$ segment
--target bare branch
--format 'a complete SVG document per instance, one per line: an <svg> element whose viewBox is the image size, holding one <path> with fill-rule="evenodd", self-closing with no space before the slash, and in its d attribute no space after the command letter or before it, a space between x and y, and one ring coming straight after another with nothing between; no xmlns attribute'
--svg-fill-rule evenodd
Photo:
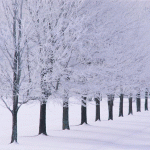
<svg viewBox="0 0 150 150"><path fill-rule="evenodd" d="M1 95L1 98L7 109L13 114L13 112L10 108L5 101Z"/></svg>

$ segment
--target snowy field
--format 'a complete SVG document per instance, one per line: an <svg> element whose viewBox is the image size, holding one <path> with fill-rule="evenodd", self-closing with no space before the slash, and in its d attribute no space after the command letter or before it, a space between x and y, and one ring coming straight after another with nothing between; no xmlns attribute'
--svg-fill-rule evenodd
<svg viewBox="0 0 150 150"><path fill-rule="evenodd" d="M19 110L18 119L18 140L19 144L10 144L11 134L11 113L6 109L0 106L0 113L1 117L0 126L0 150L110 150L126 149L139 150L150 150L150 111L144 112L144 100L142 100L142 106L141 108L142 112L136 112L136 102L133 103L133 115L128 116L128 101L126 98L124 101L124 117L118 117L119 111L119 101L115 99L114 108L114 121L108 121L108 114L107 103L105 99L101 102L101 122L94 122L95 118L95 103L93 102L88 103L87 111L88 121L89 125L84 125L80 126L80 104L70 104L70 126L71 130L69 132L68 130L62 131L62 107L58 104L48 103L47 108L47 130L48 136L41 135L37 136L38 132L39 114L39 110L40 106L38 102L30 104L25 105Z"/></svg>

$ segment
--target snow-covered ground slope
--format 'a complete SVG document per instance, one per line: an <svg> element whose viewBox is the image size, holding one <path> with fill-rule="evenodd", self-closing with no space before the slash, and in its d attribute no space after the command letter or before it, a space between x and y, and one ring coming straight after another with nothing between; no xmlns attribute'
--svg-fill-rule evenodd
<svg viewBox="0 0 150 150"><path fill-rule="evenodd" d="M48 103L47 108L47 130L48 136L42 136L44 135L37 136L38 132L39 114L39 103L33 103L29 105L24 105L20 110L18 116L18 140L19 144L9 144L10 140L11 132L11 116L10 112L2 107L0 109L0 150L106 150L124 149L139 150L149 150L150 148L150 112L148 111L144 112L144 100L142 100L142 112L136 112L136 105L134 101L133 106L133 115L128 116L128 101L126 98L124 101L124 117L118 117L119 111L119 100L115 99L114 108L114 121L108 121L108 113L107 102L104 98L101 104L101 122L95 122L95 103L93 102L88 103L88 111L87 115L89 124L80 126L80 114L81 108L79 104L70 104L70 116L69 114L70 122L70 126L71 130L62 131L62 107L57 104Z"/></svg>

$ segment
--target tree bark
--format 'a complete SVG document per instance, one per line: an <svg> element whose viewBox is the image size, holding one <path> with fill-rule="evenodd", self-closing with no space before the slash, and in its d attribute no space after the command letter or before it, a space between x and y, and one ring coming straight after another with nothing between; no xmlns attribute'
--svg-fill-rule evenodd
<svg viewBox="0 0 150 150"><path fill-rule="evenodd" d="M98 120L100 121L100 99L99 98L95 98L96 106L96 116L95 121L99 121Z"/></svg>
<svg viewBox="0 0 150 150"><path fill-rule="evenodd" d="M128 115L133 114L132 107L132 97L129 97L129 111Z"/></svg>
<svg viewBox="0 0 150 150"><path fill-rule="evenodd" d="M13 25L13 39L15 51L14 53L13 68L13 98L13 102L12 119L12 130L11 143L17 142L17 115L19 107L18 108L19 91L21 72L21 59L20 48L21 34L21 17L18 19L17 17L18 13L17 9L19 8L18 5L17 1L15 0L14 4ZM22 7L23 3L21 3L20 8ZM21 15L22 13L22 9L20 13ZM18 24L17 26L17 22L18 20ZM19 31L17 30L19 27ZM17 38L18 36L18 40L17 42Z"/></svg>
<svg viewBox="0 0 150 150"><path fill-rule="evenodd" d="M87 123L87 117L86 104L86 100L87 98L86 97L82 97L82 99L81 104L82 102L81 107L81 125L85 123L86 125Z"/></svg>
<svg viewBox="0 0 150 150"><path fill-rule="evenodd" d="M46 128L46 102L42 102L40 105L40 117L39 130L39 134L42 134L47 135Z"/></svg>
<svg viewBox="0 0 150 150"><path fill-rule="evenodd" d="M67 129L70 130L69 123L69 109L68 105L69 107L68 102L68 98L66 98L63 102L63 130Z"/></svg>
<svg viewBox="0 0 150 150"><path fill-rule="evenodd" d="M123 117L123 94L120 95L120 99L119 112L119 117Z"/></svg>
<svg viewBox="0 0 150 150"><path fill-rule="evenodd" d="M141 112L141 104L140 93L138 93L136 99L137 111L137 112Z"/></svg>
<svg viewBox="0 0 150 150"><path fill-rule="evenodd" d="M45 79L44 77L48 74L50 70L46 68L42 68L41 72L40 76L41 74L41 85L42 97L42 101L40 105L40 117L39 130L39 134L47 135L46 128L46 105L48 97L51 95L51 90L50 92L49 84Z"/></svg>
<svg viewBox="0 0 150 150"><path fill-rule="evenodd" d="M113 120L113 104L114 98L114 94L110 94L109 96L108 94L108 113L109 111L108 116L108 120Z"/></svg>
<svg viewBox="0 0 150 150"><path fill-rule="evenodd" d="M18 96L13 96L13 105L12 118L12 130L11 143L12 143L16 142L17 144L17 120L18 106Z"/></svg>
<svg viewBox="0 0 150 150"><path fill-rule="evenodd" d="M12 121L13 119L12 124L12 132L11 143L16 142L17 144L17 112L14 112L12 116Z"/></svg>
<svg viewBox="0 0 150 150"><path fill-rule="evenodd" d="M148 91L146 91L145 94L145 111L148 111Z"/></svg>

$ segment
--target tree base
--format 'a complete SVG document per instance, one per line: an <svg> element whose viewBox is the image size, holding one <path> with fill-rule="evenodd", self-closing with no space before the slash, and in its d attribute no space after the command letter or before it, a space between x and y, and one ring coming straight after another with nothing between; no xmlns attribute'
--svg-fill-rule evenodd
<svg viewBox="0 0 150 150"><path fill-rule="evenodd" d="M41 135L48 136L47 133L40 133L37 135Z"/></svg>
<svg viewBox="0 0 150 150"><path fill-rule="evenodd" d="M79 124L80 125L88 125L88 123L84 123L86 122Z"/></svg>
<svg viewBox="0 0 150 150"><path fill-rule="evenodd" d="M69 131L70 129L71 128L67 129L63 129L63 131Z"/></svg>
<svg viewBox="0 0 150 150"><path fill-rule="evenodd" d="M94 121L96 122L100 121L102 120L98 119L96 120Z"/></svg>
<svg viewBox="0 0 150 150"><path fill-rule="evenodd" d="M46 102L42 103L40 105L40 116L39 129L39 136L40 134L47 135L46 128Z"/></svg>
<svg viewBox="0 0 150 150"><path fill-rule="evenodd" d="M68 127L63 127L63 130L70 130L69 124Z"/></svg>
<svg viewBox="0 0 150 150"><path fill-rule="evenodd" d="M133 113L128 113L128 115L133 115Z"/></svg>
<svg viewBox="0 0 150 150"><path fill-rule="evenodd" d="M11 144L16 145L20 144L18 142L14 141L12 142L9 143Z"/></svg>

